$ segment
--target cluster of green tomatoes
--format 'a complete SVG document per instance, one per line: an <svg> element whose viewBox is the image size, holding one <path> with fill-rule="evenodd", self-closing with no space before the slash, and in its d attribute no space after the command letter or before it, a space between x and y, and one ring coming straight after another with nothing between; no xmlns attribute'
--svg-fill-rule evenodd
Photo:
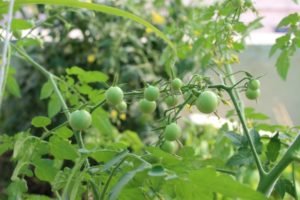
<svg viewBox="0 0 300 200"><path fill-rule="evenodd" d="M257 79L253 79L249 81L247 86L246 93L245 93L247 98L251 100L253 100L257 99L260 95L260 81Z"/></svg>
<svg viewBox="0 0 300 200"><path fill-rule="evenodd" d="M193 100L188 103L194 104L200 112L207 114L215 112L219 104L220 100L219 96L214 92L208 89L204 89L204 91L202 91L195 96L193 92L188 90L184 90L184 94L188 94L191 99ZM181 136L182 131L179 125L175 121L171 121L165 126L160 143L160 148L165 151L171 153L175 153L178 148L178 141ZM143 91L143 98L139 100L138 105L139 110L143 113L148 114L152 114L156 109L157 105L156 101L158 100L162 93L166 93L166 91L160 91L159 87L152 85L148 85ZM109 105L113 106L120 112L126 112L127 108L127 104L124 100L124 92L120 87L116 86L112 86L106 90L105 95L105 100ZM77 110L70 114L69 123L73 130L80 131L86 129L90 126L92 122L92 118L89 112L85 110ZM172 91L172 94L166 94L165 101L168 107L175 107L178 103L178 98L173 94L182 92L183 83L180 78L176 78L171 81L169 90ZM245 93L247 98L252 100L257 99L260 94L260 84L259 80L255 79L248 80L247 88Z"/></svg>

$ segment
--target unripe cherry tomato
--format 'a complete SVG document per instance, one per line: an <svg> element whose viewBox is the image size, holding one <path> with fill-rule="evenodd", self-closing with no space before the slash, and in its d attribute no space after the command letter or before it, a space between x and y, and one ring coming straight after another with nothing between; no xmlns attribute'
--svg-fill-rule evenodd
<svg viewBox="0 0 300 200"><path fill-rule="evenodd" d="M199 111L207 114L211 113L215 111L219 103L219 101L218 97L214 92L210 91L203 91L198 97L195 103L195 104Z"/></svg>
<svg viewBox="0 0 300 200"><path fill-rule="evenodd" d="M151 85L147 87L144 91L144 95L145 99L147 99L149 101L153 101L157 100L157 99L159 96L159 88L155 86L151 86Z"/></svg>
<svg viewBox="0 0 300 200"><path fill-rule="evenodd" d="M116 109L120 112L126 112L127 108L127 103L124 101L122 101L122 102L116 105Z"/></svg>
<svg viewBox="0 0 300 200"><path fill-rule="evenodd" d="M246 97L251 100L253 100L257 99L260 95L260 89L253 90L249 88L246 90Z"/></svg>
<svg viewBox="0 0 300 200"><path fill-rule="evenodd" d="M160 147L162 150L168 153L174 154L177 150L178 146L176 142L172 141L166 141L168 140L164 141Z"/></svg>
<svg viewBox="0 0 300 200"><path fill-rule="evenodd" d="M168 125L167 125L164 132L164 138L169 141L173 141L179 138L180 138L181 134L181 129L176 123L172 123Z"/></svg>
<svg viewBox="0 0 300 200"><path fill-rule="evenodd" d="M121 103L124 97L124 95L122 89L116 86L113 86L111 87L107 90L105 94L106 100L109 103L113 105L117 105L117 104Z"/></svg>
<svg viewBox="0 0 300 200"><path fill-rule="evenodd" d="M251 90L256 90L260 88L260 81L256 79L251 79L253 80L250 80L248 84L248 88L253 89Z"/></svg>
<svg viewBox="0 0 300 200"><path fill-rule="evenodd" d="M183 84L181 80L182 79L176 78L173 80L172 79L171 85L174 90L180 90Z"/></svg>
<svg viewBox="0 0 300 200"><path fill-rule="evenodd" d="M89 112L85 110L77 110L73 112L72 112L69 119L69 123L73 130L84 130L88 128L91 124L92 122L92 118Z"/></svg>
<svg viewBox="0 0 300 200"><path fill-rule="evenodd" d="M154 112L156 108L156 102L154 101L149 101L145 99L141 99L139 102L139 109L144 113L150 114Z"/></svg>
<svg viewBox="0 0 300 200"><path fill-rule="evenodd" d="M172 107L176 105L177 105L178 101L177 97L173 95L168 96L165 100L165 101L168 107Z"/></svg>

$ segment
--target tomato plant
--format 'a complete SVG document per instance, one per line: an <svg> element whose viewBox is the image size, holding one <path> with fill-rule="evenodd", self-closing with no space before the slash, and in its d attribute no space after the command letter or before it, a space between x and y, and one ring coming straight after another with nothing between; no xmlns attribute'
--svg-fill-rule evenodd
<svg viewBox="0 0 300 200"><path fill-rule="evenodd" d="M0 97L3 125L0 136L0 163L3 168L0 199L110 199L238 199L297 198L298 176L300 172L298 168L300 139L298 126L273 125L269 124L270 117L246 106L240 97L244 92L247 98L253 100L260 96L260 78L245 71L233 71L232 65L239 62L239 53L246 48L245 39L251 31L260 26L260 18L246 24L240 17L245 12L257 12L251 1L226 0L204 5L200 3L194 6L184 5L180 0L170 4L157 1L134 4L129 0L99 4L91 1L66 0L56 1L0 1L2 24L3 53L0 74ZM271 55L277 51L281 51L276 63L277 70L282 78L286 78L289 64L288 59L298 47L299 33L299 14L295 13L288 16L279 23L279 27L289 27L288 33L281 36L271 50ZM208 125L205 119L215 122L215 118L224 118L221 125ZM200 113L210 114L208 118ZM199 113L190 105L195 105Z"/></svg>

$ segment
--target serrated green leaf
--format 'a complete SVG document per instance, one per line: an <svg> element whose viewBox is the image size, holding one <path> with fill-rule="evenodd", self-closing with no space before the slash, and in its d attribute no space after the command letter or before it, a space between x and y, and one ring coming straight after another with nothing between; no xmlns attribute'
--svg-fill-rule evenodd
<svg viewBox="0 0 300 200"><path fill-rule="evenodd" d="M54 167L54 161L49 159L36 159L38 160L34 160L33 163L35 167L34 172L37 178L43 181L52 182L54 179L59 170Z"/></svg>
<svg viewBox="0 0 300 200"><path fill-rule="evenodd" d="M79 155L74 146L68 141L58 137L59 136L53 136L49 139L50 153L56 158L62 160L75 160Z"/></svg>
<svg viewBox="0 0 300 200"><path fill-rule="evenodd" d="M144 163L137 168L133 170L128 172L118 181L116 185L114 185L109 194L108 200L116 200L118 198L119 194L125 185L131 180L132 180L137 173L143 171L147 169L149 169L150 166Z"/></svg>
<svg viewBox="0 0 300 200"><path fill-rule="evenodd" d="M255 146L256 150L258 154L261 154L263 145L261 141L261 139L259 134L257 130L253 129L250 130L250 135Z"/></svg>
<svg viewBox="0 0 300 200"><path fill-rule="evenodd" d="M247 186L240 183L234 180L233 178L228 175L222 174L218 174L212 169L207 169L209 168L205 169L204 169L191 172L189 175L190 180L195 184L197 184L198 188L205 188L207 192L216 192L221 194L227 197L236 198L246 199L257 200L261 200L266 199L263 195L253 190Z"/></svg>
<svg viewBox="0 0 300 200"><path fill-rule="evenodd" d="M41 127L45 127L49 125L50 123L51 125L51 119L47 117L43 116L37 116L33 118L31 122L32 125L38 128Z"/></svg>
<svg viewBox="0 0 300 200"><path fill-rule="evenodd" d="M273 161L271 162L275 162L278 156L280 151L281 143L278 137L279 136L278 132L276 135L271 138L267 146L267 150L266 153L268 160Z"/></svg>
<svg viewBox="0 0 300 200"><path fill-rule="evenodd" d="M129 153L126 149L125 151L120 152L118 155L114 156L114 158L108 162L103 166L102 171L106 171L118 163L119 163L130 154Z"/></svg>
<svg viewBox="0 0 300 200"><path fill-rule="evenodd" d="M53 92L53 88L50 82L48 80L47 82L43 84L40 95L40 99L43 100L41 99L45 99L49 97L50 97Z"/></svg>
<svg viewBox="0 0 300 200"><path fill-rule="evenodd" d="M243 142L243 138L242 135L232 132L228 132L224 134L226 135L225 136L230 139L233 144L237 146L242 146Z"/></svg>
<svg viewBox="0 0 300 200"><path fill-rule="evenodd" d="M77 66L74 66L66 69L66 73L69 75L81 75L85 73L85 71L81 68Z"/></svg>
<svg viewBox="0 0 300 200"><path fill-rule="evenodd" d="M230 166L236 166L249 165L254 162L253 157L253 156L250 150L246 149L239 151L231 157L229 159L227 162L227 165Z"/></svg>
<svg viewBox="0 0 300 200"><path fill-rule="evenodd" d="M11 29L14 31L19 30L24 30L29 29L33 27L33 23L25 20L23 19L18 19L14 18L12 21L11 25Z"/></svg>
<svg viewBox="0 0 300 200"><path fill-rule="evenodd" d="M9 74L7 78L6 88L8 92L16 97L20 98L21 97L21 93L19 85L16 80L15 77L12 77L14 76Z"/></svg>
<svg viewBox="0 0 300 200"><path fill-rule="evenodd" d="M98 150L94 152L93 151L90 155L90 157L94 159L98 162L103 162L105 163L114 158L119 152L111 150L103 149L102 150Z"/></svg>
<svg viewBox="0 0 300 200"><path fill-rule="evenodd" d="M262 113L256 113L252 112L254 113L249 113L247 116L247 118L255 120L266 120L270 118L266 115Z"/></svg>
<svg viewBox="0 0 300 200"><path fill-rule="evenodd" d="M72 135L73 137L73 131L65 126L60 128L56 130L55 129L55 134L62 138L67 139L71 137Z"/></svg>
<svg viewBox="0 0 300 200"><path fill-rule="evenodd" d="M11 149L13 149L14 143L13 137L10 137L6 135L0 135L0 156L7 151Z"/></svg>
<svg viewBox="0 0 300 200"><path fill-rule="evenodd" d="M25 48L26 47L42 47L43 45L43 41L41 39L35 38L21 38L23 39L19 39L16 44L21 47Z"/></svg>
<svg viewBox="0 0 300 200"><path fill-rule="evenodd" d="M297 24L300 18L299 19L299 14L297 13L294 13L290 14L282 19L278 25L277 27L279 28L285 26Z"/></svg>
<svg viewBox="0 0 300 200"><path fill-rule="evenodd" d="M49 103L48 104L48 115L51 119L53 117L61 111L62 107L62 106L58 97L56 94L53 94L50 99Z"/></svg>
<svg viewBox="0 0 300 200"><path fill-rule="evenodd" d="M9 196L8 200L14 200L18 199L16 200L22 199L22 194L26 192L28 190L26 181L23 179L18 179L10 183L7 189L8 196Z"/></svg>
<svg viewBox="0 0 300 200"><path fill-rule="evenodd" d="M105 135L111 135L111 132L112 134L114 128L111 123L109 117L108 113L105 111L100 107L98 108L92 112L92 125L97 128L100 132L101 133Z"/></svg>
<svg viewBox="0 0 300 200"><path fill-rule="evenodd" d="M269 57L271 57L275 54L278 49L278 45L275 43L271 48L269 52Z"/></svg>
<svg viewBox="0 0 300 200"><path fill-rule="evenodd" d="M55 191L57 191L61 189L66 185L68 178L69 177L71 173L71 169L66 167L66 168L63 169L63 171L59 171L56 175L54 180L52 181L51 186L52 184L52 189Z"/></svg>
<svg viewBox="0 0 300 200"><path fill-rule="evenodd" d="M287 47L288 43L289 42L291 38L291 34L289 33L287 34L286 34L276 39L276 45L279 49L283 49Z"/></svg>
<svg viewBox="0 0 300 200"><path fill-rule="evenodd" d="M286 80L288 71L290 65L289 54L288 50L283 50L285 51L282 51L277 59L276 64L277 71L280 76L283 80Z"/></svg>

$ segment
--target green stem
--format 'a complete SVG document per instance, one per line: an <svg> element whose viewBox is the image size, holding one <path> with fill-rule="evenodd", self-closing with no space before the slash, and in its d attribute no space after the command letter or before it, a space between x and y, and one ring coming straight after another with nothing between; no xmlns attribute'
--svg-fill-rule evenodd
<svg viewBox="0 0 300 200"><path fill-rule="evenodd" d="M34 68L35 68L39 71L48 79L49 77L50 72L49 72L40 65L33 60L24 50L20 48L13 44L10 45L23 57L23 59L32 64Z"/></svg>
<svg viewBox="0 0 300 200"><path fill-rule="evenodd" d="M100 200L104 200L105 196L105 194L111 181L113 176L115 175L116 171L126 159L126 157L122 159L115 167L110 174L110 175L107 180L105 184L102 192L101 193Z"/></svg>
<svg viewBox="0 0 300 200"><path fill-rule="evenodd" d="M295 192L295 200L298 200L297 187L297 182L296 179L297 181L296 176L297 176L296 173L296 165L295 167L296 163L294 162L293 161L292 168L292 180Z"/></svg>
<svg viewBox="0 0 300 200"><path fill-rule="evenodd" d="M8 15L7 23L5 28L5 32L6 32L3 46L2 55L2 60L0 68L0 109L2 104L2 99L4 95L5 86L6 80L6 76L9 66L10 58L11 57L7 55L9 49L10 37L11 25L13 17L13 13L15 2L14 0L9 1L8 10L7 17Z"/></svg>
<svg viewBox="0 0 300 200"><path fill-rule="evenodd" d="M257 167L260 175L260 177L264 177L266 174L266 173L263 168L262 164L260 160L257 152L253 141L251 137L247 127L246 124L244 116L238 104L236 97L233 93L232 89L228 89L226 90L230 97L234 105L234 106L239 118L242 125L243 130L249 142L251 151L252 151Z"/></svg>
<svg viewBox="0 0 300 200"><path fill-rule="evenodd" d="M61 104L63 109L64 114L66 115L67 119L69 119L70 115L70 113L66 103L59 89L58 88L57 84L54 79L54 77L51 73L47 72L49 73L48 78L49 79L52 86L54 90L54 91L59 98Z"/></svg>
<svg viewBox="0 0 300 200"><path fill-rule="evenodd" d="M266 176L262 177L261 178L258 185L257 190L263 193L268 196L269 196L276 182L281 174L284 170L294 159L294 153L300 149L300 134L299 134L294 141L290 146L286 152L282 157L281 159Z"/></svg>
<svg viewBox="0 0 300 200"><path fill-rule="evenodd" d="M239 107L243 116L244 116L244 107L239 95L239 94L235 88L233 89L234 95L235 97L238 102ZM227 74L233 74L232 68L231 65L227 64L225 66L225 70ZM235 85L237 84L234 76L233 75L228 77L231 85Z"/></svg>
<svg viewBox="0 0 300 200"><path fill-rule="evenodd" d="M70 186L73 178L76 178L74 177L76 173L77 172L78 172L83 164L85 160L86 159L80 158L75 164L75 166L74 166L68 179L67 180L66 186L65 187L63 191L62 198L64 200L68 200L69 198L69 190L71 189Z"/></svg>
<svg viewBox="0 0 300 200"><path fill-rule="evenodd" d="M68 119L69 119L70 113L66 103L63 97L63 96L58 88L57 84L55 80L56 77L51 73L45 69L40 65L33 60L24 50L12 44L12 46L22 57L23 58L30 63L47 78L50 82L54 90L54 91L59 98L61 104L64 112L67 118Z"/></svg>

